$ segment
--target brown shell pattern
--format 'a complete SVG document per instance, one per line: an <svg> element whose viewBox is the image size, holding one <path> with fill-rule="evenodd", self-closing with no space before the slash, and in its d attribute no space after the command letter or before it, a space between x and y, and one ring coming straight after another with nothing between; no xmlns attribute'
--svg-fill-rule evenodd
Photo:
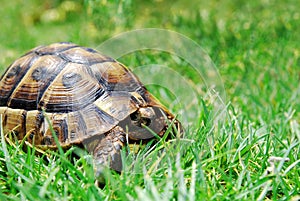
<svg viewBox="0 0 300 201"><path fill-rule="evenodd" d="M95 135L102 134L110 130L136 110L141 106L154 105L161 106L146 90L139 80L123 65L111 58L103 55L92 49L81 47L71 43L57 43L47 46L37 47L12 63L0 79L0 113L3 117L3 124L5 130L13 130L20 140L29 132L29 142L34 139L34 143L38 145L55 145L49 126L45 118L49 119L62 145L67 145L75 143L79 143L88 138Z"/></svg>

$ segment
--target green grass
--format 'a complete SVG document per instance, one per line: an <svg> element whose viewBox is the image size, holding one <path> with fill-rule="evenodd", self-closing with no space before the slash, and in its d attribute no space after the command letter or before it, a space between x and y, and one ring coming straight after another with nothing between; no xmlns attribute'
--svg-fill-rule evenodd
<svg viewBox="0 0 300 201"><path fill-rule="evenodd" d="M0 200L7 200L236 200L298 200L300 195L300 53L299 45L300 35L298 0L281 1L221 1L202 2L168 1L93 1L42 1L32 0L25 3L21 1L2 1L0 24L0 73L4 72L5 67L29 49L38 45L61 41L70 41L90 47L96 47L103 41L117 34L134 29L150 27L170 29L183 34L200 44L213 60L222 78L227 96L226 103L227 118L224 124L214 127L211 119L213 108L209 100L203 97L203 101L199 106L200 116L194 118L200 124L189 129L183 139L175 139L170 142L159 141L152 152L148 152L147 146L136 155L131 153L125 158L125 170L121 175L107 170L104 177L106 184L99 188L95 184L95 179L89 156L83 153L80 157L73 157L73 152L80 152L75 147L62 154L50 151L45 154L36 154L37 150L19 145L12 145L2 140L0 148ZM132 68L153 63L168 65L198 85L196 76L187 70L189 65L182 59L175 58L167 53L148 51L141 51L124 56L118 60ZM171 104L162 91L151 87L153 93L165 103ZM271 169L269 161L271 156L290 158L287 162L279 161L274 163L275 168ZM170 106L176 113L176 106Z"/></svg>

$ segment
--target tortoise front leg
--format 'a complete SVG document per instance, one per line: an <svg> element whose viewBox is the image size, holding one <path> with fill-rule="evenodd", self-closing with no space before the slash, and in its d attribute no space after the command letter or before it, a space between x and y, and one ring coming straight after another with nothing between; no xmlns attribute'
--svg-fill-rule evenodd
<svg viewBox="0 0 300 201"><path fill-rule="evenodd" d="M124 145L125 139L125 135L126 135L122 128L118 126L116 126L116 127L101 136L96 137L96 139L90 139L85 141L84 143L87 149L93 156L94 163L96 170L96 176L100 175L103 168L105 166L109 167L114 170L120 172L122 171L122 167L121 150Z"/></svg>

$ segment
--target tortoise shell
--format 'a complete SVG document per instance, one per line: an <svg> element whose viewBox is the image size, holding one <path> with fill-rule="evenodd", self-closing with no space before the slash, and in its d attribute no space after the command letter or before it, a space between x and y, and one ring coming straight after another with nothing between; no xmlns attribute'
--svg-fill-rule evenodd
<svg viewBox="0 0 300 201"><path fill-rule="evenodd" d="M26 140L38 146L55 147L53 130L62 146L84 143L88 149L93 155L98 164L106 163L110 156L112 164L115 156L124 144L126 135L132 140L141 140L154 138L152 130L160 136L165 133L168 123L174 120L174 116L152 96L138 79L127 67L113 59L100 53L95 50L70 43L57 43L47 46L40 46L30 51L12 63L0 79L0 112L3 120L2 124L5 131L13 131L19 140L26 136ZM114 168L120 170L120 163Z"/></svg>

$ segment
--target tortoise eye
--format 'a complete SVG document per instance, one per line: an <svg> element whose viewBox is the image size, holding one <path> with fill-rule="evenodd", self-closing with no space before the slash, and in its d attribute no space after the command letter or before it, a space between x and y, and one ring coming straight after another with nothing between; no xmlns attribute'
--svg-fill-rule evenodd
<svg viewBox="0 0 300 201"><path fill-rule="evenodd" d="M75 84L82 79L81 75L77 73L71 72L69 73L67 73L63 75L62 82L65 87L68 88L72 87Z"/></svg>

